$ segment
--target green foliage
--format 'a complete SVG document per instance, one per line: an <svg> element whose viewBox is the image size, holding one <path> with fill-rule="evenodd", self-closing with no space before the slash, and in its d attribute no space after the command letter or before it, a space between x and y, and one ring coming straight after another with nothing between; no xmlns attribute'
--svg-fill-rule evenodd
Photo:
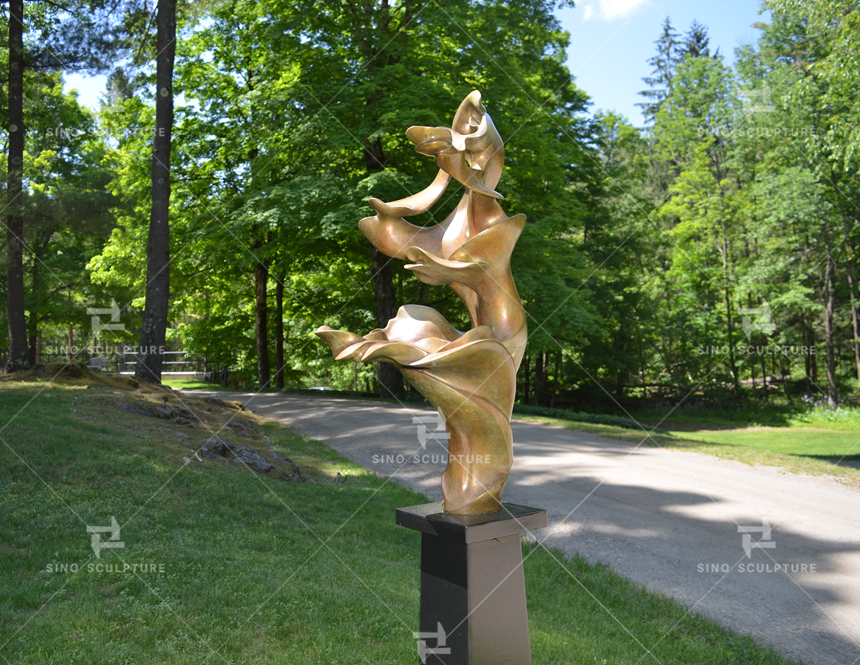
<svg viewBox="0 0 860 665"><path fill-rule="evenodd" d="M647 63L652 66L652 75L643 79L650 89L638 93L649 100L645 102L637 103L642 109L643 114L648 120L652 120L659 109L661 104L669 95L675 68L680 57L681 44L668 16L664 20L660 37L655 42L657 53Z"/></svg>
<svg viewBox="0 0 860 665"><path fill-rule="evenodd" d="M338 368L310 334L320 324L363 332L377 326L369 245L355 224L371 212L366 198L400 199L425 187L436 171L432 161L415 153L403 130L413 124L449 124L454 109L471 89L480 89L496 125L508 140L506 176L500 185L509 214L525 213L530 220L515 256L514 273L532 325L532 349L544 351L560 344L581 347L602 329L584 284L590 271L587 258L577 245L597 197L582 186L583 179L597 180L598 155L593 145L598 126L582 118L588 98L576 88L563 64L568 36L560 30L550 4L536 2L435 5L416 12L409 3L397 3L364 21L337 5L232 2L213 10L206 30L188 31L177 50L177 90L187 103L176 112L172 235L173 326L185 344L218 363L249 369L255 361L251 273L260 261L270 266L270 296L278 279L283 281L288 364L300 385L320 381L341 388L355 381L351 369ZM97 281L140 288L147 203L146 125L151 124L151 101L144 92L108 99L102 114L118 144L111 154L118 174L112 186L129 204L107 248L89 264ZM438 309L462 329L470 326L460 302L446 288L422 286L394 261L394 286L398 303L420 302ZM451 212L461 193L454 187L419 223L438 223ZM487 54L505 52L504 64Z"/></svg>
<svg viewBox="0 0 860 665"><path fill-rule="evenodd" d="M299 2L237 0L182 8L177 54L172 198L170 346L197 352L247 386L257 381L255 267L266 266L268 352L273 358L278 336L276 310L282 308L286 385L299 389L375 390L374 368L338 365L312 333L320 325L364 333L377 326L380 279L372 269L371 248L355 223L372 212L366 199L396 200L424 188L437 171L432 160L416 153L403 130L414 124L447 125L462 96L477 88L506 143L506 169L498 188L507 214L525 213L528 221L513 257L513 273L528 316L529 346L519 377L520 401L547 406L623 411L635 403L770 401L812 395L852 400L860 378L858 258L860 186L856 181L856 71L851 39L859 19L851 3L772 1L773 23L760 25L758 42L740 47L734 69L710 50L706 27L694 22L682 38L665 19L644 94L648 128L638 129L614 114L586 115L589 101L564 65L570 36L561 30L550 2L458 2L418 7L405 0L378 8ZM72 324L76 340L88 335L85 308L120 303L126 332L105 334L105 339L131 341L138 335L143 301L150 194L154 70L144 63L153 46L138 21L140 54L111 74L100 112L94 116L61 91L59 75L28 72L28 232L35 255L27 271L30 329L56 346ZM396 306L416 302L435 308L461 330L472 325L457 297L444 287L421 285L394 259L389 283ZM450 214L463 191L454 186L418 223L436 224ZM125 20L142 18L130 4Z"/></svg>
<svg viewBox="0 0 860 665"><path fill-rule="evenodd" d="M31 350L35 348L37 331L42 332L44 345L59 344L67 335L67 328L71 326L84 335L92 333L86 307L109 307L111 298L100 285L91 281L87 263L93 255L99 253L116 222L110 210L118 203L106 188L113 174L105 161L107 152L94 114L79 103L74 92L64 93L61 74L27 71L25 75L24 119L27 127L25 149L24 178L26 187L18 203L25 221L24 238L27 248L24 257L27 321ZM7 332L4 326L0 334L0 340L5 340ZM0 291L5 298L5 279ZM5 159L1 165L5 180ZM120 301L124 291L115 294Z"/></svg>

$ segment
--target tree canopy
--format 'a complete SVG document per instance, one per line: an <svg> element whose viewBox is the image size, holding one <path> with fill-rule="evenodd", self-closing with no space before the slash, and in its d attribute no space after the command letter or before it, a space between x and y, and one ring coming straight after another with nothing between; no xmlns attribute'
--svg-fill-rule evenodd
<svg viewBox="0 0 860 665"><path fill-rule="evenodd" d="M430 3L401 0L379 4L231 0L199 6L178 5L171 162L168 347L204 356L212 367L229 367L232 381L249 385L402 391L398 376L370 367L340 366L310 332L320 325L363 332L384 324L403 303L435 307L456 326L468 327L467 314L450 289L420 284L397 262L374 251L356 226L371 211L367 199L397 200L424 188L436 173L433 161L415 152L404 131L411 125L447 125L461 99L477 88L505 143L506 168L499 187L507 214L524 213L529 219L513 258L514 277L529 319L529 345L519 381L521 402L606 408L690 396L703 400L823 399L836 404L860 388L860 323L857 310L858 168L858 11L852 2L767 1L774 20L757 24L757 41L738 48L733 65L710 45L707 27L695 21L681 36L667 17L661 26L642 95L643 129L614 113L589 113L590 100L565 66L570 38L557 21L555 3L536 0ZM30 61L23 82L25 138L20 215L26 248L22 258L28 354L93 335L86 309L120 302L125 330L101 330L103 340L132 343L140 334L145 298L157 89L151 6L95 4L87 22L66 25L48 6L33 1L26 36ZM111 76L97 114L61 90L64 72L104 67L109 46ZM451 212L461 193L453 189L417 222L436 224ZM69 44L67 58L45 66L43 53L59 39ZM90 24L110 8L102 30Z"/></svg>

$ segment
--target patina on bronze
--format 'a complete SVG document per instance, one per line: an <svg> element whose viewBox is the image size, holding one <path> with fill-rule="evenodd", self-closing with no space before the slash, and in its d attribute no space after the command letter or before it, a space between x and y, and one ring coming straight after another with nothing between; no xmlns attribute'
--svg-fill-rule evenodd
<svg viewBox="0 0 860 665"><path fill-rule="evenodd" d="M359 227L377 249L391 257L411 262L406 265L423 283L450 286L461 299L471 316L472 328L466 332L457 331L433 308L406 304L384 329L375 329L363 337L323 326L315 332L330 345L334 358L366 362L387 361L398 367L408 382L421 392L445 419L449 445L449 463L442 476L443 508L446 513L466 515L500 511L503 491L513 462L511 419L516 387L516 374L524 354L527 337L526 319L510 270L510 257L525 223L525 215L507 217L498 202L503 197L494 190L501 176L504 159L504 145L481 101L481 94L474 90L460 104L451 127L410 127L406 133L419 153L434 157L440 171L424 191L389 204L373 198L369 201L377 215L360 220ZM456 208L441 224L424 228L409 223L405 218L425 213L445 191L452 177L467 188Z"/></svg>

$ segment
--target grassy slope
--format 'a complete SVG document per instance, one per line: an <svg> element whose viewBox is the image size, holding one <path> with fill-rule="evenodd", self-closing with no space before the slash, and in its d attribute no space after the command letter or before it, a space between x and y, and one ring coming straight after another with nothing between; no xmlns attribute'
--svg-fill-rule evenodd
<svg viewBox="0 0 860 665"><path fill-rule="evenodd" d="M417 628L420 539L414 532L394 526L394 509L427 500L353 465L326 446L279 425L230 408L177 397L159 389L138 393L130 384L90 376L50 384L0 379L0 450L0 543L0 656L12 663L116 664L165 663L401 664L417 661L411 631ZM685 610L672 601L640 589L601 566L568 559L527 545L525 566L535 664L637 663L647 645L662 664L785 664L777 654ZM299 465L306 483L285 482L221 461L185 462L211 433L116 409L117 400L152 408L166 399L169 406L198 412L213 430L232 417L270 437L273 448ZM113 514L121 524L125 549L105 551L95 560L84 524L106 525ZM165 573L88 573L87 563L163 563ZM49 564L78 563L78 574L45 572ZM259 445L225 429L220 435L232 443ZM337 472L349 476L345 484L335 482Z"/></svg>

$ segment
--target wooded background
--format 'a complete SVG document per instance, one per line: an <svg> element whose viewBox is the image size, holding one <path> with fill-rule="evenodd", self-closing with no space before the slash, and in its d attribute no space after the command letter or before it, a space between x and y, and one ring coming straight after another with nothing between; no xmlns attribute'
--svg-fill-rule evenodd
<svg viewBox="0 0 860 665"><path fill-rule="evenodd" d="M401 304L416 303L436 308L461 330L470 326L461 303L447 287L424 286L369 245L356 222L371 213L367 197L395 200L424 189L436 173L433 161L416 153L404 134L410 125L448 125L461 99L477 88L506 145L506 169L498 188L507 214L525 213L529 220L513 257L514 276L529 319L530 339L519 379L520 401L540 405L610 409L613 404L761 400L845 401L860 389L858 290L860 98L860 10L854 1L767 0L774 20L758 24L758 42L741 47L732 66L708 45L707 28L696 23L678 33L667 18L641 95L647 126L640 128L612 113L594 113L564 64L570 35L560 29L553 2L518 0L327 2L264 0L202 3L11 0L6 5L6 83L3 93L7 241L4 338L11 370L62 357L47 351L94 341L88 308L120 305L123 330L101 330L99 344L140 343L145 328L145 297L163 304L168 349L195 351L243 385L379 390L379 379L395 392L402 388L397 373L377 377L376 368L335 363L312 331L322 324L363 334L391 318ZM63 76L73 71L109 72L108 88L96 113L63 90ZM453 187L418 224L438 223L451 211L463 192ZM167 39L174 18L176 40Z"/></svg>

